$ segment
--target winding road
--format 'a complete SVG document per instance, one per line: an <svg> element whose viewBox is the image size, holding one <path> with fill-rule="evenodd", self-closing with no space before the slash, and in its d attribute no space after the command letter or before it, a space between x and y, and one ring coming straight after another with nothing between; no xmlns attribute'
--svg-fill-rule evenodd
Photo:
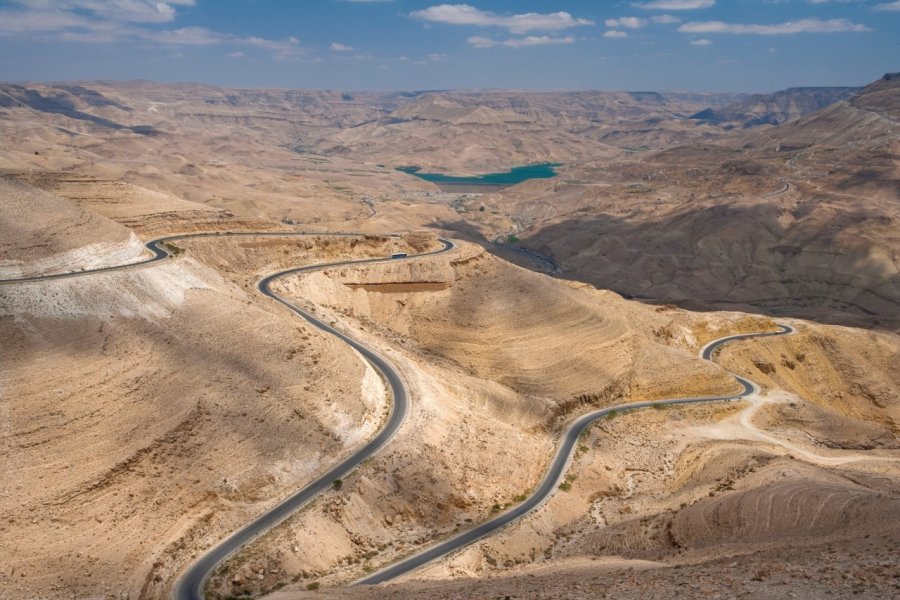
<svg viewBox="0 0 900 600"><path fill-rule="evenodd" d="M375 258L334 262L287 269L268 275L259 280L257 287L261 293L277 301L319 329L337 337L357 351L384 378L390 389L393 401L389 418L375 437L329 470L220 542L188 567L176 582L173 597L177 600L204 600L203 587L211 572L224 560L245 545L271 529L332 485L334 481L349 473L389 441L405 420L409 406L409 393L400 375L389 362L370 349L295 305L272 290L272 283L283 277L335 267L407 260L447 252L456 247L452 241L439 238L441 248L433 251L396 258ZM144 244L153 256L143 260L121 265L59 274L0 280L0 284L29 283L120 271L159 262L173 256L167 245L185 239L208 237L287 237L298 236L355 237L363 234L342 233L255 232L212 232L168 236L152 240Z"/></svg>
<svg viewBox="0 0 900 600"><path fill-rule="evenodd" d="M377 435L347 458L214 546L188 567L175 582L174 600L204 600L203 588L208 577L219 564L241 548L283 521L364 461L387 443L405 420L409 406L409 393L401 377L391 364L375 352L295 305L272 290L272 283L282 277L335 267L404 260L447 252L454 248L453 242L440 238L442 248L402 258L375 258L335 262L288 269L265 276L257 284L258 290L321 330L335 336L356 350L384 379L390 388L393 400L390 416ZM594 421L608 415L657 406L706 403L741 399L758 391L758 387L751 381L733 374L743 389L732 395L679 398L628 403L597 410L581 416L569 425L545 475L532 494L520 504L477 526L392 564L355 582L354 584L377 584L399 577L471 544L522 518L546 502L555 491L570 462L579 437ZM209 237L226 237L357 236L362 234L344 233L256 232L206 232L163 237L146 242L146 248L153 254L149 258L128 264L60 274L1 280L0 284L36 282L118 271L156 263L172 256L169 244L186 239ZM701 359L712 360L717 350L727 343L752 338L789 334L795 331L789 325L779 325L779 331L728 336L709 343L700 350Z"/></svg>
<svg viewBox="0 0 900 600"><path fill-rule="evenodd" d="M739 376L732 374L742 387L740 392L730 395L680 398L629 403L605 408L588 413L578 418L569 425L544 477L531 495L520 504L481 524L358 580L354 584L375 584L385 582L410 572L471 544L518 520L542 505L555 491L570 461L580 435L596 420L608 415L658 406L706 403L741 399L758 391L758 387L752 382ZM779 330L774 332L741 334L725 337L709 343L701 349L700 356L706 360L711 360L718 349L730 342L752 338L790 334L795 330L787 325L779 325Z"/></svg>

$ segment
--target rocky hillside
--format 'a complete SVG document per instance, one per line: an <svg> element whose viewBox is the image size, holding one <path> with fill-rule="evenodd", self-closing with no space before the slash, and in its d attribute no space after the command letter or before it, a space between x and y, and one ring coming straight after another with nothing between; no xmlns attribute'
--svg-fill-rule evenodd
<svg viewBox="0 0 900 600"><path fill-rule="evenodd" d="M778 125L816 111L841 100L845 100L860 91L857 87L804 87L787 89L770 94L755 94L735 103L719 108L708 108L692 115L691 119L719 125L729 128L747 128L763 125Z"/></svg>
<svg viewBox="0 0 900 600"><path fill-rule="evenodd" d="M462 204L462 216L488 238L514 233L528 250L554 258L566 275L632 296L698 307L731 307L895 330L900 327L900 166L900 141L897 136L896 106L900 97L900 79L888 75L851 98L762 133L747 132L717 144L682 146L628 160L584 164L564 172L560 180L534 182Z"/></svg>

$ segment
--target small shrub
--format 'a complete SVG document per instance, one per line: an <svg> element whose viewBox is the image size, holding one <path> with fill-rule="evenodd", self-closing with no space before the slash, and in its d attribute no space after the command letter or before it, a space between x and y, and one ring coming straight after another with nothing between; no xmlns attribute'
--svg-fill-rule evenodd
<svg viewBox="0 0 900 600"><path fill-rule="evenodd" d="M176 257L183 253L183 249L176 245L170 242L164 242L162 245L164 249L165 249L174 257Z"/></svg>
<svg viewBox="0 0 900 600"><path fill-rule="evenodd" d="M340 490L343 484L343 482L341 479L337 479L333 481L333 486L335 490Z"/></svg>
<svg viewBox="0 0 900 600"><path fill-rule="evenodd" d="M318 582L310 582L306 587L307 590L311 591L315 591L319 589L320 587L320 583Z"/></svg>

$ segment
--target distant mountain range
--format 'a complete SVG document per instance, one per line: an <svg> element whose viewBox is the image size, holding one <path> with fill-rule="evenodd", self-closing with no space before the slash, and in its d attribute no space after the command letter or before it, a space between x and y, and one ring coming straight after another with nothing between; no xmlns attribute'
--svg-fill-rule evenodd
<svg viewBox="0 0 900 600"><path fill-rule="evenodd" d="M778 125L798 118L821 109L841 100L846 100L861 90L857 87L798 87L779 91L771 94L757 94L720 108L708 108L691 116L691 119L730 128L748 128L763 125Z"/></svg>

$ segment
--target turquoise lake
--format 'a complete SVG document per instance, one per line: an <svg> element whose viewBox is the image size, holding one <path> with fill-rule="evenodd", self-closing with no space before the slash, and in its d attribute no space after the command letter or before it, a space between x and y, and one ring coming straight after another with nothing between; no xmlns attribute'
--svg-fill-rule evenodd
<svg viewBox="0 0 900 600"><path fill-rule="evenodd" d="M399 167L397 170L414 175L422 179L438 184L488 185L501 186L515 185L529 179L553 178L556 174L555 170L562 163L541 163L539 164L527 165L513 168L506 172L485 174L467 177L450 176L437 173L422 173L418 167Z"/></svg>

